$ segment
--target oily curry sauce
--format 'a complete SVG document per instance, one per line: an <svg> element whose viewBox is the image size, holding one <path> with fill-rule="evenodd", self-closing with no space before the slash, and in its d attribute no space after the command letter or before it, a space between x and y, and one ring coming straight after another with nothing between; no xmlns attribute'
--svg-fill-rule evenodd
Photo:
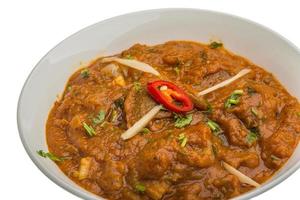
<svg viewBox="0 0 300 200"><path fill-rule="evenodd" d="M229 173L222 165L224 161L259 183L265 182L289 159L298 143L300 128L300 107L298 101L290 95L272 75L242 57L234 55L223 48L186 41L173 41L153 46L137 44L117 56L123 58L139 60L152 66L161 73L164 78L182 88L192 95L232 77L245 67L251 69L250 73L230 84L206 95L193 99L195 107L186 117L162 109L141 133L127 140L122 140L119 136L136 122L157 104L146 91L146 83L160 79L153 75L136 70L117 63L102 63L100 58L84 69L74 73L69 80L62 98L56 102L49 115L46 127L47 141L50 152L65 159L57 164L68 177L87 190L107 199L124 199L128 200L155 199L174 200L229 199L255 188L251 186L241 183L237 177ZM236 90L243 92L233 98L238 101L228 101Z"/></svg>

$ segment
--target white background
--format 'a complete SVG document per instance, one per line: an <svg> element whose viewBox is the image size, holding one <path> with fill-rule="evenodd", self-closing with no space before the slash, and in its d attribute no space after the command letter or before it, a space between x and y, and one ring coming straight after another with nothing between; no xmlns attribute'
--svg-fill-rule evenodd
<svg viewBox="0 0 300 200"><path fill-rule="evenodd" d="M27 199L34 200L38 199L49 200L59 199L70 200L79 199L53 183L37 169L26 154L19 138L16 121L16 110L19 93L26 78L34 66L44 54L59 42L71 34L87 26L107 18L134 11L157 8L170 7L185 7L207 9L225 12L244 17L269 27L287 38L300 48L300 12L295 0L239 0L161 0L157 1L153 0L89 0L83 1L69 0L50 0L46 1L36 0L5 1L0 0L0 96L0 164L0 199ZM299 196L300 176L300 171L298 171L282 183L271 190L255 198L257 200L273 199L295 199Z"/></svg>

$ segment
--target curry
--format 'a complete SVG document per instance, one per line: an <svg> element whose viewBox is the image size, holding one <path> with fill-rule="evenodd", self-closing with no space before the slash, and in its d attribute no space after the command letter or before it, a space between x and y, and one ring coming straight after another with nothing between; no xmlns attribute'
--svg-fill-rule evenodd
<svg viewBox="0 0 300 200"><path fill-rule="evenodd" d="M208 45L186 41L171 41L153 46L137 44L115 56L97 59L88 66L74 73L70 78L61 99L56 101L49 115L46 126L46 133L49 152L37 151L41 156L51 158L67 176L83 188L104 198L115 200L176 200L228 199L242 194L254 189L274 175L287 161L297 146L300 133L300 103L286 91L273 75L244 58L229 52L218 41Z"/></svg>

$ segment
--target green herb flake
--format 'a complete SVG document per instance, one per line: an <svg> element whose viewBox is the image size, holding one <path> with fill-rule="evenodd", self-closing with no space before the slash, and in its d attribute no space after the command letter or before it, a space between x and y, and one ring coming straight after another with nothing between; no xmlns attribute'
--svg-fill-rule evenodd
<svg viewBox="0 0 300 200"><path fill-rule="evenodd" d="M297 112L296 114L299 118L300 116L300 112Z"/></svg>
<svg viewBox="0 0 300 200"><path fill-rule="evenodd" d="M128 54L124 57L127 59L131 59L130 60L134 59L134 57L132 55Z"/></svg>
<svg viewBox="0 0 300 200"><path fill-rule="evenodd" d="M216 146L214 145L212 145L212 151L215 157L218 155L218 150Z"/></svg>
<svg viewBox="0 0 300 200"><path fill-rule="evenodd" d="M211 114L213 112L213 108L211 104L206 100L205 101L207 108L207 110L201 112L208 114Z"/></svg>
<svg viewBox="0 0 300 200"><path fill-rule="evenodd" d="M67 86L67 90L68 92L71 91L72 87L73 86Z"/></svg>
<svg viewBox="0 0 300 200"><path fill-rule="evenodd" d="M243 94L243 90L235 90L233 93L233 95L242 95Z"/></svg>
<svg viewBox="0 0 300 200"><path fill-rule="evenodd" d="M213 112L213 108L211 104L209 102L207 108L206 113L208 113L209 114Z"/></svg>
<svg viewBox="0 0 300 200"><path fill-rule="evenodd" d="M141 192L142 193L146 191L146 189L145 185L141 183L137 183L135 186L136 191Z"/></svg>
<svg viewBox="0 0 300 200"><path fill-rule="evenodd" d="M174 69L175 72L178 77L180 74L180 70L178 66L177 65Z"/></svg>
<svg viewBox="0 0 300 200"><path fill-rule="evenodd" d="M140 82L134 82L133 85L136 92L138 92L142 90L142 86Z"/></svg>
<svg viewBox="0 0 300 200"><path fill-rule="evenodd" d="M105 117L105 111L101 110L96 117L92 119L93 123L97 125L98 124L102 123L104 121Z"/></svg>
<svg viewBox="0 0 300 200"><path fill-rule="evenodd" d="M214 41L212 43L211 42L209 46L211 49L215 49L223 47L223 43Z"/></svg>
<svg viewBox="0 0 300 200"><path fill-rule="evenodd" d="M143 134L147 134L151 132L150 131L148 128L144 128L140 131L142 135Z"/></svg>
<svg viewBox="0 0 300 200"><path fill-rule="evenodd" d="M43 150L39 150L38 152L37 150L38 155L40 155L42 157L52 159L50 160L60 162L65 160L67 158L61 157L59 157L49 152L44 152Z"/></svg>
<svg viewBox="0 0 300 200"><path fill-rule="evenodd" d="M80 74L82 77L83 78L85 79L89 77L90 76L90 72L89 69L83 69Z"/></svg>
<svg viewBox="0 0 300 200"><path fill-rule="evenodd" d="M257 130L250 130L250 131L247 136L246 138L248 143L248 144L252 144L256 141L258 140L259 136L259 134Z"/></svg>
<svg viewBox="0 0 300 200"><path fill-rule="evenodd" d="M179 134L178 139L179 142L181 147L185 147L187 143L188 139L185 135L186 134L183 133Z"/></svg>
<svg viewBox="0 0 300 200"><path fill-rule="evenodd" d="M110 121L114 123L115 122L117 121L118 117L118 111L115 109L113 109L110 119Z"/></svg>
<svg viewBox="0 0 300 200"><path fill-rule="evenodd" d="M226 109L230 108L234 105L237 105L238 104L240 100L239 99L242 94L243 94L243 90L235 90L226 101L225 103L225 107Z"/></svg>
<svg viewBox="0 0 300 200"><path fill-rule="evenodd" d="M178 128L182 128L188 125L192 122L192 118L193 120L192 114L190 114L185 116L175 115L174 119L175 117L175 127Z"/></svg>
<svg viewBox="0 0 300 200"><path fill-rule="evenodd" d="M256 108L252 107L251 109L251 113L255 116L257 117L258 115L258 110L257 112Z"/></svg>
<svg viewBox="0 0 300 200"><path fill-rule="evenodd" d="M277 161L281 159L277 157L278 156L272 155L270 156L272 160Z"/></svg>
<svg viewBox="0 0 300 200"><path fill-rule="evenodd" d="M95 129L94 131L93 127L90 126L84 122L83 121L83 126L86 131L87 134L92 137L93 136L97 135L96 134Z"/></svg>
<svg viewBox="0 0 300 200"><path fill-rule="evenodd" d="M214 134L214 135L218 136L222 131L219 125L215 122L211 120L209 120L208 119L207 124Z"/></svg>

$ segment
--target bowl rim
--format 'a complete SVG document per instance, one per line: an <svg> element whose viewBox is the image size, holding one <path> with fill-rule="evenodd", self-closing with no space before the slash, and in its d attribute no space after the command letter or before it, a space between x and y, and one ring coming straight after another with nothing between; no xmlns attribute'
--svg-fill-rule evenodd
<svg viewBox="0 0 300 200"><path fill-rule="evenodd" d="M93 200L106 199L100 196L94 197L92 193L79 186L82 189L78 189L67 183L66 183L60 178L54 175L45 169L42 164L39 163L36 157L32 154L28 145L25 140L25 135L22 129L21 124L21 117L20 115L22 111L21 103L23 98L25 88L27 87L30 80L33 74L37 69L42 61L54 50L60 45L83 31L87 31L89 29L102 24L110 22L112 20L117 20L127 16L149 14L155 14L167 12L204 12L216 15L220 15L238 20L255 26L262 29L267 32L275 36L289 45L293 49L300 54L300 49L294 44L283 36L271 29L263 25L243 17L223 12L213 10L194 8L159 8L157 9L153 9L143 10L132 12L127 13L108 18L85 27L67 37L61 41L48 51L37 63L31 71L25 81L18 99L17 108L17 123L19 135L24 148L30 158L39 170L43 172L49 179L57 185L63 188L72 194L83 199L91 199ZM300 160L274 180L265 182L262 186L258 188L246 193L236 197L234 199L238 200L245 199L249 199L263 193L277 185L282 182L294 173L300 166ZM88 195L82 191L88 191L91 195Z"/></svg>

